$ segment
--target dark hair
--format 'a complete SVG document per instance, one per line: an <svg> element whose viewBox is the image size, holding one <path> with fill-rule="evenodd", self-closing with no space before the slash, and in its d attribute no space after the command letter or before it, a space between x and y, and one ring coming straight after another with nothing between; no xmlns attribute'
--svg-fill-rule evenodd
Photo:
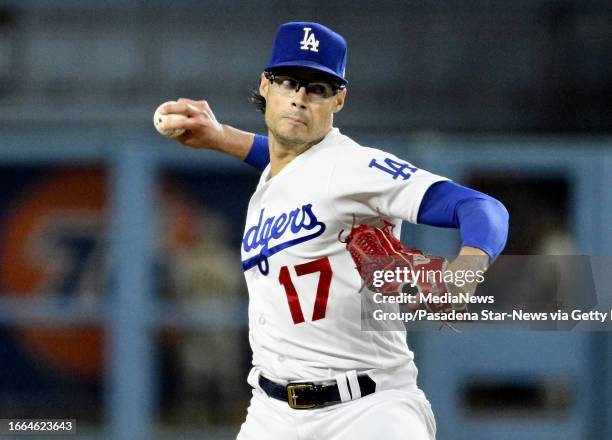
<svg viewBox="0 0 612 440"><path fill-rule="evenodd" d="M255 105L256 109L262 113L263 114L265 114L266 104L266 99L259 93L259 89L257 88L252 88L250 91L250 95L249 100Z"/></svg>

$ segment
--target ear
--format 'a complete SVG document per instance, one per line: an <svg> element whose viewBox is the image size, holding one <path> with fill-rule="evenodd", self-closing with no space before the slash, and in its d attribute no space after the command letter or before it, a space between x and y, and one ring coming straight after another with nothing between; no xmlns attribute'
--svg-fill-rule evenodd
<svg viewBox="0 0 612 440"><path fill-rule="evenodd" d="M336 113L342 110L343 108L347 93L347 89L345 88L344 88L334 96L335 101L334 104L334 108L333 112Z"/></svg>
<svg viewBox="0 0 612 440"><path fill-rule="evenodd" d="M262 71L260 78L259 93L265 98L267 98L267 95L270 82L268 80L265 76L263 72Z"/></svg>

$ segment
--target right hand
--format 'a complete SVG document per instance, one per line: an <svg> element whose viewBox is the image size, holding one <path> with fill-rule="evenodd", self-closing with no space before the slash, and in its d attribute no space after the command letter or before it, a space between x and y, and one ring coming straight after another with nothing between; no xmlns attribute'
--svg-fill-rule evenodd
<svg viewBox="0 0 612 440"><path fill-rule="evenodd" d="M224 126L217 121L214 114L206 101L204 100L197 101L185 98L181 98L174 102L169 102L162 105L161 114L180 114L188 117L185 119L171 120L164 123L163 128L167 130L174 129L184 129L185 133L173 139L188 147L197 148L206 148L216 150L222 150L224 142Z"/></svg>

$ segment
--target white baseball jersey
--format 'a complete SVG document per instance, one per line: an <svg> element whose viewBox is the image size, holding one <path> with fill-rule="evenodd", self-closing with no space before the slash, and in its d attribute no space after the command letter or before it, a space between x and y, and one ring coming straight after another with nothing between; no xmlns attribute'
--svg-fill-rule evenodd
<svg viewBox="0 0 612 440"><path fill-rule="evenodd" d="M378 210L397 225L394 231L399 237L402 219L416 224L420 203L427 189L434 183L446 179L415 167L393 155L380 150L361 146L334 128L322 141L294 159L271 179L269 164L264 171L249 204L242 246L242 263L250 296L249 307L250 341L253 352L253 364L271 379L294 381L323 379L348 370L367 371L408 366L412 380L417 381L412 352L407 347L405 331L378 332L361 330L361 280L349 253L337 237L340 230L350 231L354 215L358 224L371 222L379 218Z"/></svg>

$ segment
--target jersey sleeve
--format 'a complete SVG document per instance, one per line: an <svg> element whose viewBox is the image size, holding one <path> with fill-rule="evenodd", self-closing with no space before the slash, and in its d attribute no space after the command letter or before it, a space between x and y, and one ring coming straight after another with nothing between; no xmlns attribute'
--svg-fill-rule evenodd
<svg viewBox="0 0 612 440"><path fill-rule="evenodd" d="M440 182L431 186L424 195L418 214L418 223L439 227L445 227L460 228L463 246L469 246L478 248L487 253L492 261L502 252L507 240L509 224L509 214L506 208L501 202L486 194L451 182Z"/></svg>
<svg viewBox="0 0 612 440"><path fill-rule="evenodd" d="M358 220L378 216L378 211L386 217L397 218L413 223L417 223L419 208L424 195L430 186L437 182L448 180L447 178L428 172L392 154L372 148L361 147L348 149L339 156L334 165L330 178L328 191L332 207L339 216L342 222L350 224L354 215Z"/></svg>
<svg viewBox="0 0 612 440"><path fill-rule="evenodd" d="M251 148L244 161L248 164L260 170L264 169L270 161L269 149L268 144L268 137L261 135L256 134L253 141Z"/></svg>

